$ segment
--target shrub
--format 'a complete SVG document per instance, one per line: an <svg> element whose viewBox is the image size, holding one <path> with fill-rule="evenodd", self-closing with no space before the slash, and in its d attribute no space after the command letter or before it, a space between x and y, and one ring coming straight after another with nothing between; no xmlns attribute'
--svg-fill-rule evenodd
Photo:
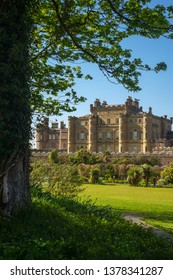
<svg viewBox="0 0 173 280"><path fill-rule="evenodd" d="M160 186L164 186L168 184L168 182L164 179L160 179L158 180L156 185L162 187Z"/></svg>
<svg viewBox="0 0 173 280"><path fill-rule="evenodd" d="M56 164L51 162L47 162L40 160L33 162L32 165L32 169L30 178L31 182L31 184L37 186L43 190L45 192L49 192L57 196L68 196L72 197L77 196L77 195L81 190L82 192L82 188L80 188L81 184L83 183L76 167L68 165L62 165L64 164L58 165Z"/></svg>
<svg viewBox="0 0 173 280"><path fill-rule="evenodd" d="M100 182L100 173L101 175L100 169L96 168L92 168L94 169L91 169L90 177L90 181L92 184L96 184Z"/></svg>
<svg viewBox="0 0 173 280"><path fill-rule="evenodd" d="M109 163L103 164L104 163L100 164L101 176L105 179L103 180L107 180L109 182L114 182L115 178L118 178L117 174L116 165L112 164L114 163Z"/></svg>
<svg viewBox="0 0 173 280"><path fill-rule="evenodd" d="M161 178L166 180L168 184L169 183L173 183L173 163L172 163L164 169L161 173Z"/></svg>
<svg viewBox="0 0 173 280"><path fill-rule="evenodd" d="M81 177L85 177L89 179L90 177L90 171L92 167L91 165L85 164L81 164L79 165L78 166L78 171Z"/></svg>
<svg viewBox="0 0 173 280"><path fill-rule="evenodd" d="M80 149L82 150L77 151L75 155L70 155L69 157L69 161L73 164L82 164L80 163L87 164L95 164L101 161L100 157L97 155L95 155L88 151L84 149Z"/></svg>
<svg viewBox="0 0 173 280"><path fill-rule="evenodd" d="M58 154L56 150L52 150L49 154L48 160L51 162L56 164L59 163L59 158Z"/></svg>

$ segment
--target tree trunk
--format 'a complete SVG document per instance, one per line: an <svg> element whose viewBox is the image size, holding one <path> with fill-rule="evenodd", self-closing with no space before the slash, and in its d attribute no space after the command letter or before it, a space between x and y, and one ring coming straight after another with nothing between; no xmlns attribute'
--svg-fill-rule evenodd
<svg viewBox="0 0 173 280"><path fill-rule="evenodd" d="M29 188L29 181L28 176L29 172L28 167L29 157L29 153L26 151L24 155L20 155L18 154L17 153L15 157L9 159L8 164L7 162L4 166L4 172L1 176L0 186L1 194L0 199L1 211L4 217L9 217L13 211L14 210L22 207L28 205L30 201Z"/></svg>
<svg viewBox="0 0 173 280"><path fill-rule="evenodd" d="M29 80L30 76L29 61L29 54L28 50L30 33L32 24L29 14L29 6L32 0L6 0L0 2L0 88L0 206L1 214L10 216L13 210L28 204L30 200L29 193L29 151L30 127L31 121L30 98L30 93Z"/></svg>

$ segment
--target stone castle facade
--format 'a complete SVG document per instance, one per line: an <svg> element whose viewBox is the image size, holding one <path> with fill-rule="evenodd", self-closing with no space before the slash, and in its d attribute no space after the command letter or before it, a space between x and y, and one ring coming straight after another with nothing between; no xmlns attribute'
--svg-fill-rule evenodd
<svg viewBox="0 0 173 280"><path fill-rule="evenodd" d="M41 123L37 125L36 134L36 149L41 150L50 150L54 149L59 150L67 150L68 128L67 130L65 123L63 122L60 123L60 128L59 125L57 122L52 123L52 125L53 126L49 127L49 118L44 118L44 121Z"/></svg>
<svg viewBox="0 0 173 280"><path fill-rule="evenodd" d="M105 100L101 103L99 99L95 100L94 104L90 105L90 114L80 117L68 117L68 129L65 127L55 128L56 124L52 124L52 128L48 128L48 123L42 124L37 128L36 149L67 149L67 153L73 153L82 148L89 150L89 151L98 153L108 151L115 153L144 153L151 152L156 148L173 146L173 132L171 131L172 119L168 119L167 116L161 117L153 115L151 106L148 112L144 112L140 106L139 108L139 100L128 97L124 105L108 105Z"/></svg>

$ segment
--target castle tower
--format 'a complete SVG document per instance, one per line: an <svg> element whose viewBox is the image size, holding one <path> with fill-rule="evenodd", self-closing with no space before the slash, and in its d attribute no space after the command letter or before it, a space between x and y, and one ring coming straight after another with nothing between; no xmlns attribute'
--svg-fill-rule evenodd
<svg viewBox="0 0 173 280"><path fill-rule="evenodd" d="M68 147L67 149L68 153L74 153L75 151L75 126L76 120L75 122L76 118L74 117L69 117L68 120Z"/></svg>
<svg viewBox="0 0 173 280"><path fill-rule="evenodd" d="M147 115L145 112L143 115L143 126L142 130L143 140L142 148L142 152L145 153L148 151L147 142Z"/></svg>
<svg viewBox="0 0 173 280"><path fill-rule="evenodd" d="M42 123L39 124L36 129L36 149L39 149L40 150L45 148L45 144L48 142L49 138L49 118L45 117Z"/></svg>
<svg viewBox="0 0 173 280"><path fill-rule="evenodd" d="M120 153L121 153L123 149L122 145L123 145L122 141L123 143L122 138L122 134L123 120L122 115L120 115L119 120L119 144L118 142L119 146L119 150L118 148L119 152Z"/></svg>
<svg viewBox="0 0 173 280"><path fill-rule="evenodd" d="M92 114L89 118L89 134L88 145L88 149L93 152L97 152L97 117L93 115Z"/></svg>

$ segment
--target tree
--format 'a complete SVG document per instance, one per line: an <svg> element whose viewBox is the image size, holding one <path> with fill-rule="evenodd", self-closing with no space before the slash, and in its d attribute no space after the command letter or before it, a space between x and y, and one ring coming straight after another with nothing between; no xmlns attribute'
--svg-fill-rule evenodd
<svg viewBox="0 0 173 280"><path fill-rule="evenodd" d="M30 99L31 93L29 83L30 79L29 56L28 52L29 40L32 24L29 12L31 1L12 0L0 1L0 87L0 169L0 209L4 215L9 216L12 210L15 208L21 207L29 203L29 191L28 170L29 146L31 118Z"/></svg>
<svg viewBox="0 0 173 280"><path fill-rule="evenodd" d="M172 26L169 20L173 13L173 7L166 7L159 5L155 7L149 8L149 0L126 1L98 0L35 0L2 0L0 4L0 62L1 66L0 85L0 129L1 133L0 140L1 153L0 158L0 206L3 213L10 215L13 209L22 206L29 202L28 183L28 146L31 128L31 114L35 112L48 115L59 114L63 111L73 111L78 103L85 100L84 96L79 98L73 88L76 78L83 78L80 66L74 66L73 62L80 63L84 61L97 64L100 69L109 80L120 83L129 90L139 91L138 81L142 70L152 70L150 66L143 64L140 58L132 59L131 51L122 47L122 41L130 36L137 35L153 38L158 38L163 35L172 38ZM160 63L153 68L156 72L167 69L165 63ZM91 79L88 74L85 79Z"/></svg>
<svg viewBox="0 0 173 280"><path fill-rule="evenodd" d="M146 164L142 164L144 165L141 165L142 176L144 180L146 188L147 186L148 188L149 181L152 176L153 176L153 172L150 165Z"/></svg>
<svg viewBox="0 0 173 280"><path fill-rule="evenodd" d="M137 166L131 166L133 167L129 168L128 173L127 171L128 175L127 179L129 184L133 186L137 186L140 181L142 177L141 171L141 167Z"/></svg>
<svg viewBox="0 0 173 280"><path fill-rule="evenodd" d="M101 172L99 168L92 168L90 174L90 181L92 184L96 184L100 182L100 176Z"/></svg>

